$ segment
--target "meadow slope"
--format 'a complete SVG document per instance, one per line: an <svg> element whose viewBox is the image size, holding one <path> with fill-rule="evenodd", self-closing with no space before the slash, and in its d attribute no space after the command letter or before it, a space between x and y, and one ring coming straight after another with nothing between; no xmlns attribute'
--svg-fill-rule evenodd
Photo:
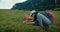
<svg viewBox="0 0 60 32"><path fill-rule="evenodd" d="M40 30L39 28L35 26L29 25L24 24L23 21L24 21L23 18L26 12L27 13L29 14L29 11L25 11L13 10L0 10L0 32L46 32L44 30ZM60 11L53 11L55 14L57 22L58 23L56 27L56 25L52 25L52 26L49 30L49 32L60 32Z"/></svg>

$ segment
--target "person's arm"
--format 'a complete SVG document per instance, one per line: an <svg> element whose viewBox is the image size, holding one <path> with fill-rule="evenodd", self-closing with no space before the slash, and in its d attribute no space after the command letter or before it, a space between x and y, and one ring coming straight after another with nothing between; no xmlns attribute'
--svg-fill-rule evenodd
<svg viewBox="0 0 60 32"><path fill-rule="evenodd" d="M32 20L34 19L29 19L31 20L26 20L22 23L29 24L34 24L36 23Z"/></svg>

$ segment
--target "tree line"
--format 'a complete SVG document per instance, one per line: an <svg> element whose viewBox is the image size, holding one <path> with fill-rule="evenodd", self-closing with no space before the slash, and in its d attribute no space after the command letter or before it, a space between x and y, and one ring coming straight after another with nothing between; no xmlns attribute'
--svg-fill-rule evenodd
<svg viewBox="0 0 60 32"><path fill-rule="evenodd" d="M56 3L56 1L54 0L28 0L22 3L17 3L10 9L14 9L23 10L37 10L42 11L43 10L47 10L51 9L52 10L56 8L59 8L60 6L60 2Z"/></svg>

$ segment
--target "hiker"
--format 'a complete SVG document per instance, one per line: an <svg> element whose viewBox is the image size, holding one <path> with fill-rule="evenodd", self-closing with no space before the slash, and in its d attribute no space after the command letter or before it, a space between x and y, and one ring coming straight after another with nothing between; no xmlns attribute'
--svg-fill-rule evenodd
<svg viewBox="0 0 60 32"><path fill-rule="evenodd" d="M45 29L46 31L48 30L50 24L51 25L53 22L54 21L54 15L51 12L46 12L46 11L45 12L38 12L38 11L35 11L35 10L31 11L31 15L29 16L26 15L27 17L26 17L27 19L31 19L32 16L34 19L31 21L30 20L27 20L31 22L28 22L26 21L27 23L26 24L32 24L33 25L39 26L40 29L42 28ZM31 16L31 17L30 16Z"/></svg>
<svg viewBox="0 0 60 32"><path fill-rule="evenodd" d="M51 26L51 21L45 16L39 12L37 12L34 10L32 11L31 12L31 17L35 18L34 19L33 21L35 22L35 25L41 27L39 28L43 28L47 31L49 27L50 24Z"/></svg>

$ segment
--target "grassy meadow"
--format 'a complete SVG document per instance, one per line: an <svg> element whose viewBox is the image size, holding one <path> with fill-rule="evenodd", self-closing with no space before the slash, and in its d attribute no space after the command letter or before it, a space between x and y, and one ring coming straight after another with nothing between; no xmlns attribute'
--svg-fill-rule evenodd
<svg viewBox="0 0 60 32"><path fill-rule="evenodd" d="M23 24L24 18L25 13L28 13L29 15L29 11L16 10L0 10L0 32L46 32L44 30L40 30L37 26L27 25L24 23ZM57 27L56 25L52 25L52 26L49 30L49 32L60 32L60 11L53 11L55 15L57 22Z"/></svg>

